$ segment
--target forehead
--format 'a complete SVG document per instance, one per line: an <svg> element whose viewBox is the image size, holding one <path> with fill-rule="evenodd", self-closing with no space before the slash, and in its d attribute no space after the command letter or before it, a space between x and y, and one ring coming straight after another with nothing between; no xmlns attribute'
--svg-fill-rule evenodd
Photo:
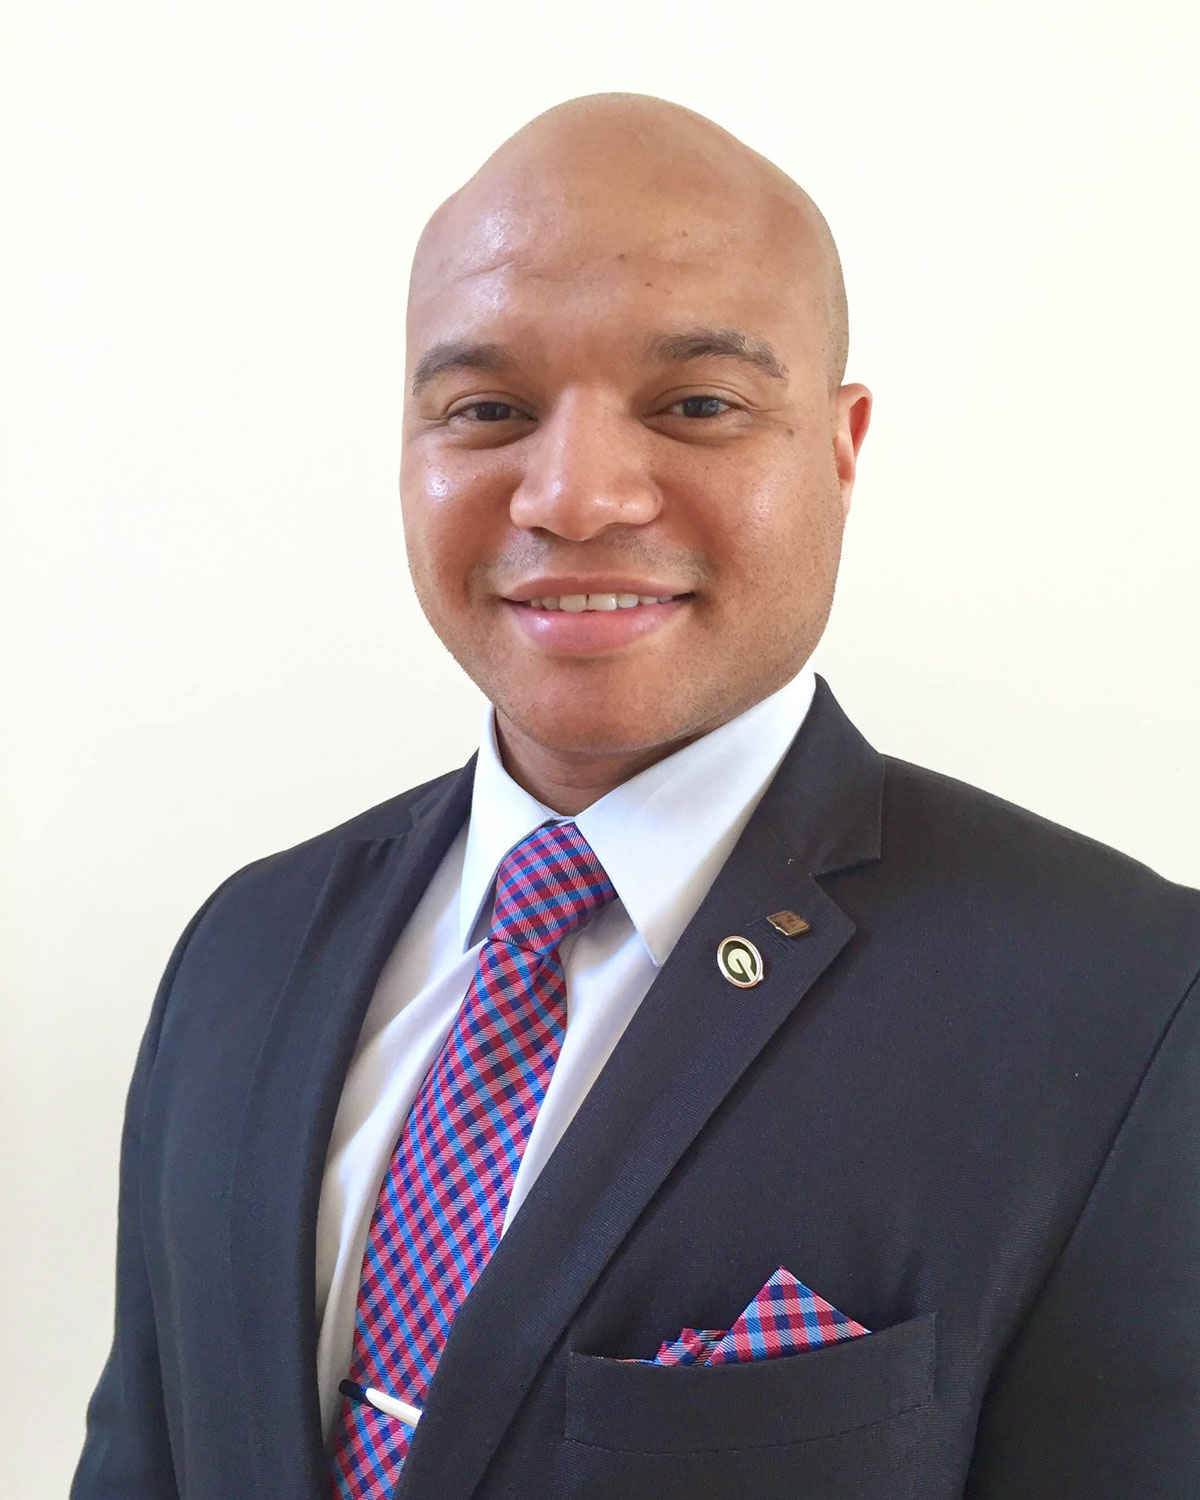
<svg viewBox="0 0 1200 1500"><path fill-rule="evenodd" d="M621 254L657 257L669 262L698 259L715 252L754 254L761 250L764 226L744 210L731 214L732 205L696 195L655 198L634 191L623 201L611 183L581 183L571 194L549 184L541 195L512 191L451 203L430 224L413 264L418 284L434 271L444 276L482 275L502 264L519 264L529 272L554 277Z"/></svg>
<svg viewBox="0 0 1200 1500"><path fill-rule="evenodd" d="M501 322L561 343L589 328L608 329L628 345L630 335L677 324L728 323L801 339L815 309L811 272L800 245L789 243L761 206L727 204L723 212L664 193L659 200L624 205L583 186L572 196L548 192L541 201L502 199L471 213L467 204L430 225L414 259L408 314L410 358L417 358L432 340L480 333Z"/></svg>

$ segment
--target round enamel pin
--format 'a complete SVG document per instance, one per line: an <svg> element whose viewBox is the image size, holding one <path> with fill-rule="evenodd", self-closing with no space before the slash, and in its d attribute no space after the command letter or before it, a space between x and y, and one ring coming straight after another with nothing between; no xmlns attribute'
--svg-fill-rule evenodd
<svg viewBox="0 0 1200 1500"><path fill-rule="evenodd" d="M723 976L735 986L746 988L755 986L764 978L765 968L761 954L753 943L741 936L728 936L719 943L717 950L717 964Z"/></svg>

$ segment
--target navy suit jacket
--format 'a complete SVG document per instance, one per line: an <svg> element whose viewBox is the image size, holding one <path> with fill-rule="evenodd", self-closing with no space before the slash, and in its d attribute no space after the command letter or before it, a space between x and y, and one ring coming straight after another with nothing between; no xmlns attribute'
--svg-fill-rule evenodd
<svg viewBox="0 0 1200 1500"><path fill-rule="evenodd" d="M744 1500L1180 1500L1200 1495L1200 896L1120 854L969 786L873 751L820 680L810 713L756 812L455 1320L395 1494L403 1500L728 1497ZM315 1376L314 1236L323 1162L344 1079L380 969L470 806L473 762L237 873L212 895L179 940L158 992L131 1083L122 1148L115 1341L90 1405L74 1500L329 1500ZM684 1326L725 1328L781 1263L871 1334L787 1357L715 1369L638 1365ZM716 968L715 948L728 933L753 939L768 969L757 988L734 989ZM765 920L784 907L806 918L809 931L788 939Z"/></svg>

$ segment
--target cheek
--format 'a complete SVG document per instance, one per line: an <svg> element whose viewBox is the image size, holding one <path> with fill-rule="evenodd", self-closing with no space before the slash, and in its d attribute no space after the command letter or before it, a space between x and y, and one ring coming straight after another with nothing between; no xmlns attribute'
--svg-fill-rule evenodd
<svg viewBox="0 0 1200 1500"><path fill-rule="evenodd" d="M487 552L498 515L503 519L508 513L495 483L486 476L462 474L460 466L430 457L413 457L401 462L401 507L410 567L416 579L428 586L434 585L453 599L461 598L465 578Z"/></svg>
<svg viewBox="0 0 1200 1500"><path fill-rule="evenodd" d="M442 464L406 449L401 460L400 483L401 504L406 536L420 542L430 533L435 533L447 512L452 510L455 493L451 476Z"/></svg>
<svg viewBox="0 0 1200 1500"><path fill-rule="evenodd" d="M743 474L739 487L725 491L720 504L710 507L704 543L725 579L737 592L755 589L766 606L822 587L836 569L840 548L843 515L837 486L811 473L780 474L776 471L753 479Z"/></svg>

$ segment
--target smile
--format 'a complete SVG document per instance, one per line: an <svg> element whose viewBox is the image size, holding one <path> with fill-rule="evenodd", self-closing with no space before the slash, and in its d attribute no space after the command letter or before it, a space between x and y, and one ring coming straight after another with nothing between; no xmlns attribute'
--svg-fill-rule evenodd
<svg viewBox="0 0 1200 1500"><path fill-rule="evenodd" d="M601 592L589 594L571 594L547 597L525 601L526 607L535 609L558 610L574 613L589 611L611 611L615 609L627 609L643 606L666 603L685 595L657 596L644 596Z"/></svg>
<svg viewBox="0 0 1200 1500"><path fill-rule="evenodd" d="M503 606L525 642L550 655L574 656L602 654L619 650L667 628L692 605L694 595L650 596L599 593L542 597L526 601L503 600Z"/></svg>

